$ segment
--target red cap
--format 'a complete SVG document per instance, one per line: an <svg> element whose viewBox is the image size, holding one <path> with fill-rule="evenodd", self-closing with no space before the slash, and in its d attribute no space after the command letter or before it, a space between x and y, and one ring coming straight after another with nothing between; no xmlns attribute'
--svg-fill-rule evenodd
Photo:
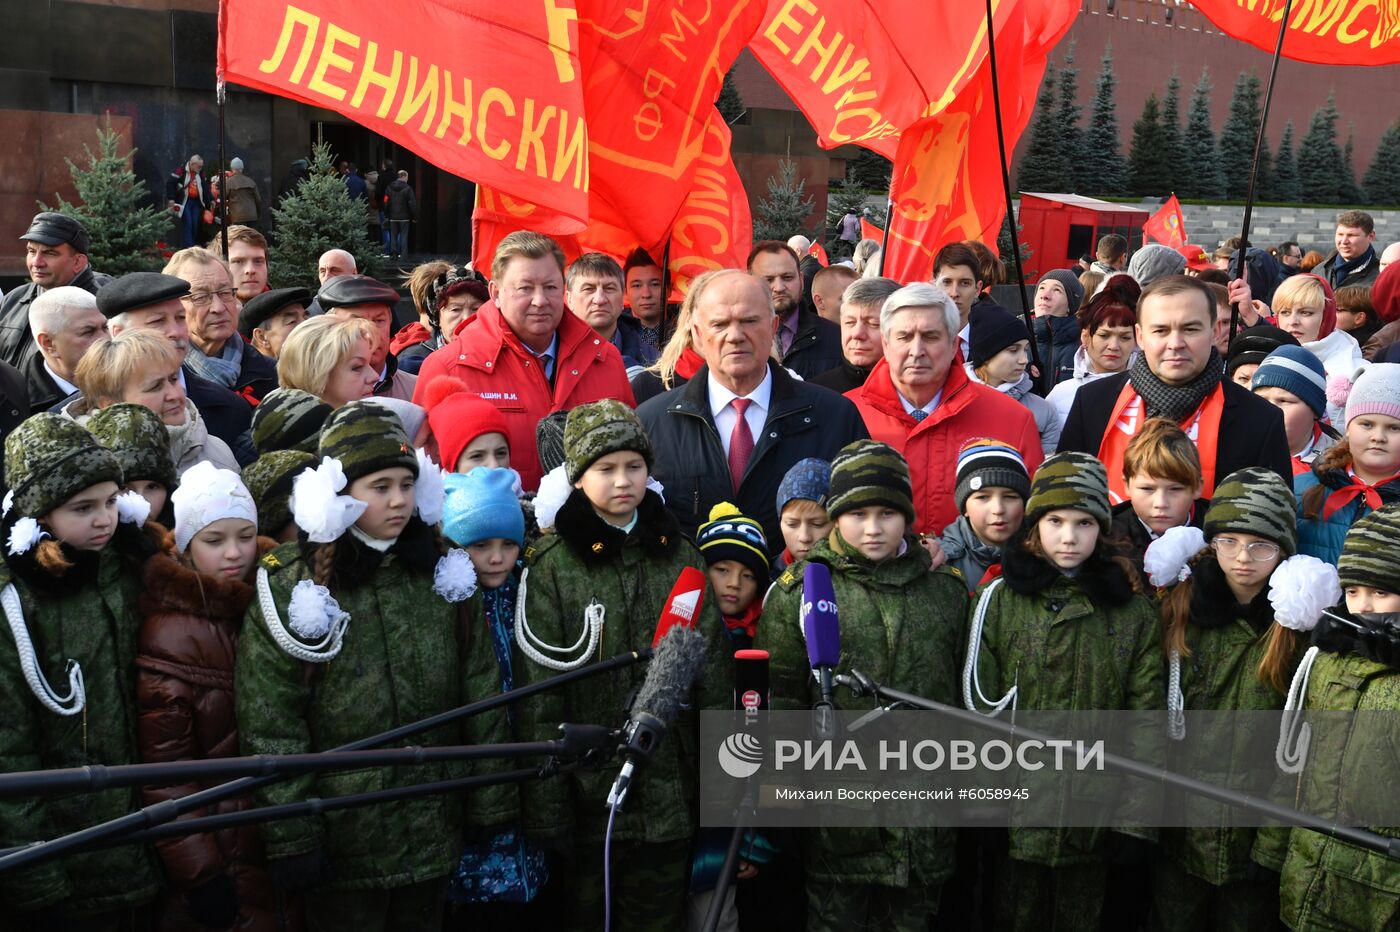
<svg viewBox="0 0 1400 932"><path fill-rule="evenodd" d="M1215 267L1213 261L1201 246L1188 243L1176 248L1178 252L1185 258L1187 268L1199 271Z"/></svg>
<svg viewBox="0 0 1400 932"><path fill-rule="evenodd" d="M469 444L478 437L491 433L498 433L508 437L508 428L503 416L496 407L469 390L460 380L445 376L436 379L429 385L424 399L430 428L437 442L442 467L454 472L458 459Z"/></svg>

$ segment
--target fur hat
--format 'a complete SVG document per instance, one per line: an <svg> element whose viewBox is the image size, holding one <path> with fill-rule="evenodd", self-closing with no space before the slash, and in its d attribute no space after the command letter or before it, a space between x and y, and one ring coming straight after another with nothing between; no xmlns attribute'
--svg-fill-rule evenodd
<svg viewBox="0 0 1400 932"><path fill-rule="evenodd" d="M1109 533L1112 518L1109 505L1107 476L1104 465L1095 457L1085 453L1072 451L1058 453L1044 460L1037 470L1031 483L1031 493L1026 505L1024 525L1029 528L1046 513L1061 509L1075 509L1084 511L1096 518L1103 533Z"/></svg>
<svg viewBox="0 0 1400 932"><path fill-rule="evenodd" d="M252 438L255 449L261 455L277 450L295 449L314 454L318 448L320 431L333 409L316 396L302 390L279 388L269 393L255 409L252 418Z"/></svg>
<svg viewBox="0 0 1400 932"><path fill-rule="evenodd" d="M956 476L955 503L960 514L965 514L965 502L975 492L985 488L998 487L1013 490L1024 500L1030 496L1030 478L1020 451L1009 444L989 438L974 438L965 442L959 451Z"/></svg>
<svg viewBox="0 0 1400 932"><path fill-rule="evenodd" d="M848 511L875 505L882 505L894 508L904 514L911 526L916 520L909 467L903 456L891 446L871 440L858 440L843 447L833 460L827 509L832 521Z"/></svg>
<svg viewBox="0 0 1400 932"><path fill-rule="evenodd" d="M335 410L327 420L321 432L318 456L333 458L339 462L348 483L386 468L405 467L416 476L420 473L418 459L397 415L386 408L364 400L357 400Z"/></svg>
<svg viewBox="0 0 1400 932"><path fill-rule="evenodd" d="M571 483L576 482L591 465L603 456L620 451L634 451L643 456L649 469L654 462L653 448L649 437L633 409L621 402L609 399L578 406L570 411L565 425L564 438L567 477Z"/></svg>
<svg viewBox="0 0 1400 932"><path fill-rule="evenodd" d="M711 509L708 521L700 525L696 538L696 543L708 566L727 560L737 561L752 571L763 589L771 575L767 541L759 522L742 514L736 506L728 502L720 502Z"/></svg>
<svg viewBox="0 0 1400 932"><path fill-rule="evenodd" d="M1232 473L1216 486L1210 505L1204 517L1205 537L1210 539L1221 533L1236 532L1256 535L1278 544L1286 557L1296 553L1296 502L1292 491L1274 471L1260 467L1248 467Z"/></svg>
<svg viewBox="0 0 1400 932"><path fill-rule="evenodd" d="M524 515L514 487L518 478L513 470L501 468L476 468L465 474L452 473L445 477L446 499L442 524L444 534L458 546L467 547L477 542L497 538L510 540L524 547Z"/></svg>
<svg viewBox="0 0 1400 932"><path fill-rule="evenodd" d="M317 465L317 459L313 454L298 450L276 450L261 456L242 470L242 481L257 505L259 526L266 535L275 536L292 521L290 499L293 481L296 475Z"/></svg>
<svg viewBox="0 0 1400 932"><path fill-rule="evenodd" d="M217 467L209 461L200 461L185 472L186 482L171 495L175 518L174 536L177 551L183 553L195 535L214 522L228 518L237 518L251 522L256 530L258 522L258 510L252 495L242 482L238 473Z"/></svg>
<svg viewBox="0 0 1400 932"><path fill-rule="evenodd" d="M101 445L86 429L70 419L56 413L46 412L31 417L23 422L6 437L4 462L5 482L13 497L11 505L19 517L41 518L83 490L108 480L122 486L123 476L120 461L114 453Z"/></svg>
<svg viewBox="0 0 1400 932"><path fill-rule="evenodd" d="M88 420L87 429L104 446L115 453L121 464L124 484L140 481L153 481L160 484L169 492L175 490L179 484L171 453L169 432L159 416L145 406L129 403L118 403L95 412Z"/></svg>

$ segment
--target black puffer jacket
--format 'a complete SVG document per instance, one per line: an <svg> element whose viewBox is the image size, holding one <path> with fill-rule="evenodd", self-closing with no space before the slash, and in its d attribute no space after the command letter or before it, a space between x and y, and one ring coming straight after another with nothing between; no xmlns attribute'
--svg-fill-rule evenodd
<svg viewBox="0 0 1400 932"><path fill-rule="evenodd" d="M1035 335L1042 373L1040 384L1044 386L1046 393L1057 384L1073 377L1075 353L1081 345L1079 325L1074 315L1063 317L1041 317L1034 320Z"/></svg>

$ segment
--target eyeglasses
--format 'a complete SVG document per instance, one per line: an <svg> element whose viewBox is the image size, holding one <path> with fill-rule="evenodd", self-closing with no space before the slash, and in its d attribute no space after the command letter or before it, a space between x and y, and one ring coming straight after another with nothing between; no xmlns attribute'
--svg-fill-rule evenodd
<svg viewBox="0 0 1400 932"><path fill-rule="evenodd" d="M231 304L235 298L235 291L231 288L213 292L192 292L184 298L197 308L208 307L216 296L225 304Z"/></svg>
<svg viewBox="0 0 1400 932"><path fill-rule="evenodd" d="M1257 541L1244 545L1237 539L1229 537L1216 537L1212 540L1212 545L1216 552L1227 559L1235 558L1239 553L1242 546L1252 562L1265 562L1273 559L1279 555L1280 547L1276 544L1264 541Z"/></svg>

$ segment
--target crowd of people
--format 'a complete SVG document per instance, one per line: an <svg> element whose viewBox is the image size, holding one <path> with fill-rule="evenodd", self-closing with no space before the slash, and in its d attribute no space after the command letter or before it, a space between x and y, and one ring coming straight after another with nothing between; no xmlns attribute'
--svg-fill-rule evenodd
<svg viewBox="0 0 1400 932"><path fill-rule="evenodd" d="M0 648L0 772L327 751L649 645L672 584L688 569L707 579L693 625L706 638L707 668L619 814L604 807L616 764L346 809L316 804L287 818L75 853L0 875L8 922L53 929L345 929L536 928L699 929L711 904L724 842L698 826L697 711L730 708L734 650L768 651L773 709L809 709L818 698L799 622L807 565L827 565L841 612L841 665L931 699L991 714L1006 710L1163 710L1163 735L1182 711L1400 708L1400 268L1385 268L1366 214L1339 216L1335 254L1303 273L1293 244L1223 258L1105 236L1088 268L1051 270L1036 284L1031 321L992 300L1002 266L980 242L940 248L927 283L880 278L877 253L858 242L855 262L821 267L804 239L756 242L745 267L701 274L673 306L655 257L566 256L549 236L521 231L503 239L488 269L429 262L407 276L411 321L398 321L399 289L362 274L339 248L320 257L317 287L269 289L266 238L248 225L174 253L162 271L107 277L87 264L88 232L74 219L46 211L23 234L31 280L0 305L4 510L0 600L14 643ZM749 837L719 928L1004 929L1389 928L1400 905L1400 863L1301 828L1122 831L1013 826L993 835L938 829L759 831ZM562 722L620 727L646 670L633 664L396 742L431 747L554 739ZM196 817L387 791L464 777L517 776L517 761L471 761L298 773L187 814ZM41 799L0 798L0 847L26 846L208 788L188 782ZM1312 619L1280 618L1271 594L1336 590ZM1301 555L1324 574L1293 572Z"/></svg>

